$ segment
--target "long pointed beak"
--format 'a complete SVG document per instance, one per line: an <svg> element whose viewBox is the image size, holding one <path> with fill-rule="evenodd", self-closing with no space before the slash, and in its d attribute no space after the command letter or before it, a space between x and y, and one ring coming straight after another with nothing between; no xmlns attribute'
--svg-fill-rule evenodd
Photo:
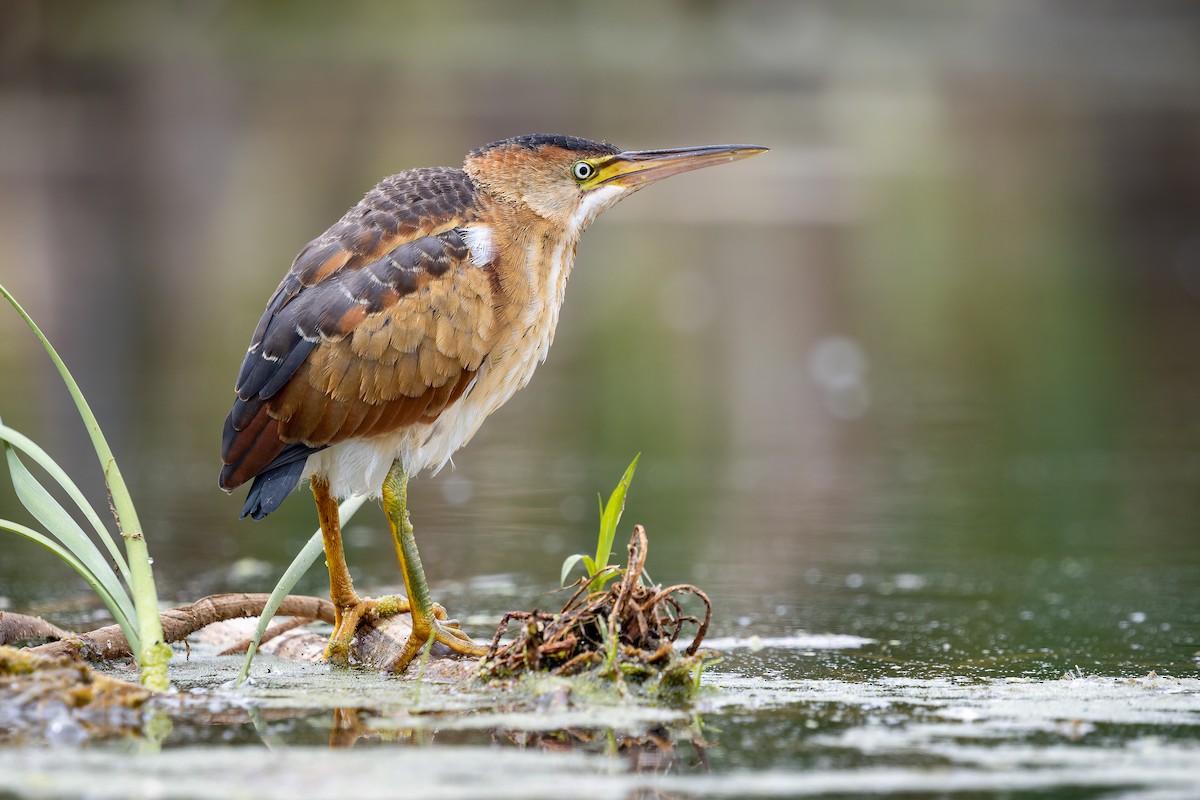
<svg viewBox="0 0 1200 800"><path fill-rule="evenodd" d="M697 169L747 158L768 151L764 146L738 144L734 145L714 145L674 149L627 151L612 156L601 168L601 185L615 185L628 189L635 189L670 176Z"/></svg>

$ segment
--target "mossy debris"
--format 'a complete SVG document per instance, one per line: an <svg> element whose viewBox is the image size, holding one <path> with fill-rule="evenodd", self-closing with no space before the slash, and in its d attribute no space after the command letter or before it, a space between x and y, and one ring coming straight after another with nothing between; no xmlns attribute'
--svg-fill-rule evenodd
<svg viewBox="0 0 1200 800"><path fill-rule="evenodd" d="M138 730L141 722L140 709L152 695L151 690L94 671L80 659L68 655L48 656L0 645L0 740L31 738L65 742L80 741L95 735Z"/></svg>

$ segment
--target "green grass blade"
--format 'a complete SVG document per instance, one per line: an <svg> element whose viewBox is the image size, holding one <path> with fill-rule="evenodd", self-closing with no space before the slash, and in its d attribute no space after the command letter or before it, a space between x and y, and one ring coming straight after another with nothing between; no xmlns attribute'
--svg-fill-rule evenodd
<svg viewBox="0 0 1200 800"><path fill-rule="evenodd" d="M241 669L234 680L234 685L239 686L248 677L250 668L262 637L283 600L290 594L295 585L324 551L322 534L319 528L309 540L287 568L270 595L257 625ZM340 524L345 525L366 500L366 496L355 496L343 502L339 507Z"/></svg>
<svg viewBox="0 0 1200 800"><path fill-rule="evenodd" d="M26 467L14 449L5 442L4 449L13 485L19 500L44 529L77 558L106 590L129 619L136 617L132 602L113 569L105 559L99 549L60 504Z"/></svg>
<svg viewBox="0 0 1200 800"><path fill-rule="evenodd" d="M5 287L0 284L0 292L23 319L42 345L58 372L72 398L91 440L103 473L117 524L124 541L128 562L131 593L136 611L140 645L137 655L143 686L162 692L170 687L166 668L172 650L164 643L151 562L140 522L127 487L119 470L115 459L95 416L70 372L54 348L34 321Z"/></svg>
<svg viewBox="0 0 1200 800"><path fill-rule="evenodd" d="M37 325L9 291L0 284L0 292L10 303L38 339L52 361L72 398L91 440L115 503L117 490L128 496L128 492L116 466L115 459L95 416L70 372L61 358Z"/></svg>
<svg viewBox="0 0 1200 800"><path fill-rule="evenodd" d="M600 531L595 561L597 571L602 570L608 565L616 532L625 504L625 499L640 457L640 452L634 458L626 470L617 486L614 490L604 508L601 516Z"/></svg>
<svg viewBox="0 0 1200 800"><path fill-rule="evenodd" d="M560 585L565 586L567 577L574 566L581 561L589 557L584 554L574 554L567 557L562 564L560 579Z"/></svg>
<svg viewBox="0 0 1200 800"><path fill-rule="evenodd" d="M115 598L109 592L106 586L78 559L68 550L59 543L37 531L10 520L0 519L0 529L7 530L39 544L53 553L83 578L102 600L120 627L131 647L136 650L138 643L136 631L131 621Z"/></svg>
<svg viewBox="0 0 1200 800"><path fill-rule="evenodd" d="M7 426L0 424L0 439L7 442L30 458L61 486L69 497L96 531L126 584L130 582L128 565L114 539L91 504L87 501L82 492L64 470L38 445L26 436Z"/></svg>

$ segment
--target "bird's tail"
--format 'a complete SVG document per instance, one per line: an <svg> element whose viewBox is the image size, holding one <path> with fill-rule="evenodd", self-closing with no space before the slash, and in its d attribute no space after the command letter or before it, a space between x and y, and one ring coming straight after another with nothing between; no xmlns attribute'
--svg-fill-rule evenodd
<svg viewBox="0 0 1200 800"><path fill-rule="evenodd" d="M306 463L306 459L299 459L265 471L255 477L246 498L241 517L251 516L254 520L260 520L279 508L283 501L298 485Z"/></svg>

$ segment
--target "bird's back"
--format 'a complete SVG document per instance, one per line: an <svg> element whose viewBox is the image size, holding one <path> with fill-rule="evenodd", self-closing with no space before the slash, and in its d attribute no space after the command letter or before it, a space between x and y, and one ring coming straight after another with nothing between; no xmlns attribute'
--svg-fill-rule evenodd
<svg viewBox="0 0 1200 800"><path fill-rule="evenodd" d="M504 297L497 290L496 262L476 263L467 231L479 216L480 192L464 171L443 167L405 171L382 181L337 223L303 249L271 298L253 336L236 384L237 396L224 428L220 485L228 490L252 479L256 480L244 512L260 517L273 510L297 484L311 455L347 441L378 439L418 425L431 425L467 390L496 341L495 314Z"/></svg>

